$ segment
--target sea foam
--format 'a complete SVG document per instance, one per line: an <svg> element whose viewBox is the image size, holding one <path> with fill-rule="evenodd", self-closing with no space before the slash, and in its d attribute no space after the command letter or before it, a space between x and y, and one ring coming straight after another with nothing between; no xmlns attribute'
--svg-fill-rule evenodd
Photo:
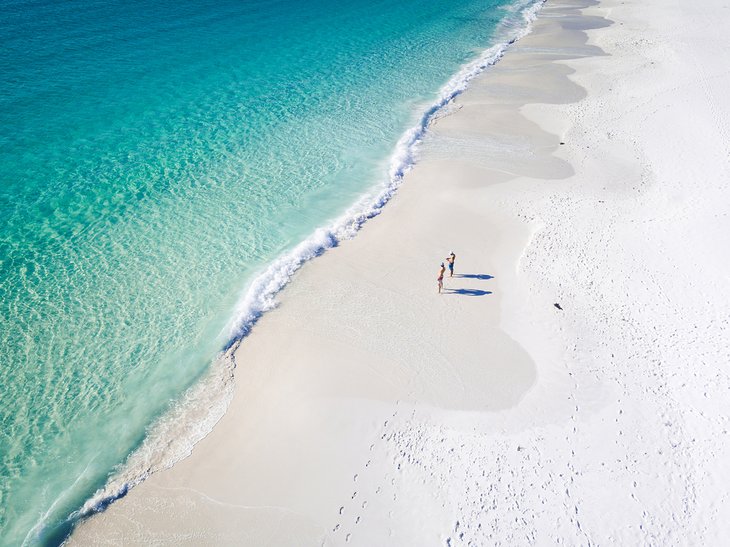
<svg viewBox="0 0 730 547"><path fill-rule="evenodd" d="M378 215L393 196L416 161L416 152L430 125L457 96L464 92L474 78L500 59L511 45L530 32L531 25L546 0L530 0L512 6L496 33L498 43L485 50L474 60L463 66L440 90L436 100L422 112L416 124L403 133L390 158L388 171L382 183L364 195L340 216L327 225L319 228L301 243L275 260L252 280L240 298L226 332L228 341L206 376L189 389L172 408L149 428L143 444L131 454L123 464L113 471L104 487L100 489L77 511L68 518L73 521L104 509L154 472L170 467L190 454L194 446L208 434L224 414L232 397L236 349L249 333L261 315L277 306L276 296L289 282L294 274L308 261L356 235L365 222Z"/></svg>

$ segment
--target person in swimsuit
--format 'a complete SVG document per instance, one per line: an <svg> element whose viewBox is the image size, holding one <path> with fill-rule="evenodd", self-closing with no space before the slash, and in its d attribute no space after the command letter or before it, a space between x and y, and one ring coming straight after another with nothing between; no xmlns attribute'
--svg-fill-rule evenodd
<svg viewBox="0 0 730 547"><path fill-rule="evenodd" d="M439 295L442 292L445 269L444 263L441 263L439 272L437 280L438 284L438 291Z"/></svg>
<svg viewBox="0 0 730 547"><path fill-rule="evenodd" d="M449 257L446 258L448 265L450 273L450 277L453 277L454 269L455 258L455 254L452 252Z"/></svg>

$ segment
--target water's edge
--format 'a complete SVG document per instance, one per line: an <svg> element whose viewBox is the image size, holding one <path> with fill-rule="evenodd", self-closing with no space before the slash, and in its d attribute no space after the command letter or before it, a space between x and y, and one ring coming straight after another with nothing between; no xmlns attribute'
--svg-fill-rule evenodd
<svg viewBox="0 0 730 547"><path fill-rule="evenodd" d="M500 25L496 33L501 40L481 53L476 59L462 67L440 90L437 100L422 113L416 125L405 131L390 158L387 176L383 182L364 195L343 214L329 224L320 228L290 251L275 260L250 283L240 299L228 328L228 342L214 361L207 375L186 391L167 413L149 427L142 445L131 453L125 462L112 471L105 485L67 519L70 526L103 510L153 473L169 468L191 454L194 446L209 434L225 413L233 396L236 350L262 315L277 306L275 297L291 280L294 274L307 262L356 235L365 222L379 214L397 191L405 176L415 165L417 148L422 141L431 122L459 95L464 92L474 78L499 61L511 45L529 33L539 10L547 0L527 0L515 7ZM42 528L42 521L26 536L26 543Z"/></svg>

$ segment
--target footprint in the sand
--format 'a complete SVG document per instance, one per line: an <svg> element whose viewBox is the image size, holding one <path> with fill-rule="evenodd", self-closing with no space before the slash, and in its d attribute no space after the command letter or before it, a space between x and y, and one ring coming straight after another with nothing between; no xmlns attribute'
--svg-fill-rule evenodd
<svg viewBox="0 0 730 547"><path fill-rule="evenodd" d="M369 445L369 452L373 453L370 458L360 467L359 472L351 475L354 484L360 483L365 481L364 487L369 491L369 486L368 475L377 455L382 446L379 447L377 440ZM390 440L399 434L393 428L392 420L396 418L399 413L396 409L390 417L382 422L382 426L379 432L382 440ZM390 469L396 473L387 473L384 478L385 481L389 481L393 487L397 483L396 478L403 469L398 457L395 457L393 463L397 470L392 468ZM351 501L361 496L357 503L364 510L368 505L368 501L363 499L358 490L354 490L351 495ZM346 504L339 507L338 512L339 516L343 516L347 511L351 514L355 507L354 505L349 507ZM375 493L379 495L383 493L383 485L381 484L375 489ZM360 523L362 516L357 514L354 523L356 524ZM342 526L338 522L332 532L337 532ZM351 534L346 534L346 541L349 542L351 538ZM397 501L397 495L393 493L393 500Z"/></svg>

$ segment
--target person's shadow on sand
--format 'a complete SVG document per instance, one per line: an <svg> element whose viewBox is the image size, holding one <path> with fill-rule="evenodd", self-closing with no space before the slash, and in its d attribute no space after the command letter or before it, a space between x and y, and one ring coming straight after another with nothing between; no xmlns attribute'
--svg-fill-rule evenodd
<svg viewBox="0 0 730 547"><path fill-rule="evenodd" d="M446 294L450 294L468 296L483 296L491 294L493 292L479 289L468 289L462 288L458 289L450 288L446 290ZM493 276L486 274L456 274L452 277L457 278L469 279L486 280L493 279Z"/></svg>
<svg viewBox="0 0 730 547"><path fill-rule="evenodd" d="M473 289L446 289L446 294L453 294L469 296L482 296L492 294L492 292L483 290Z"/></svg>

